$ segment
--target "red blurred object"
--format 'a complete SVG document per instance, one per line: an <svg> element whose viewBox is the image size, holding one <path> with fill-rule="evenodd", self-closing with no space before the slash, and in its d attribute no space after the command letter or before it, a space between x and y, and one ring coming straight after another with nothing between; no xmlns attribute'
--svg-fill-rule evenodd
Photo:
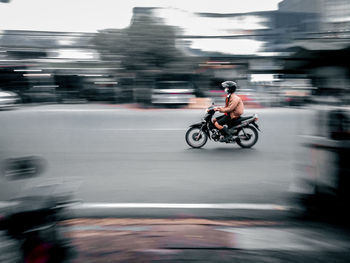
<svg viewBox="0 0 350 263"><path fill-rule="evenodd" d="M50 258L50 251L52 247L53 246L47 243L42 243L37 245L28 253L28 254L25 259L25 263L44 263L49 262Z"/></svg>

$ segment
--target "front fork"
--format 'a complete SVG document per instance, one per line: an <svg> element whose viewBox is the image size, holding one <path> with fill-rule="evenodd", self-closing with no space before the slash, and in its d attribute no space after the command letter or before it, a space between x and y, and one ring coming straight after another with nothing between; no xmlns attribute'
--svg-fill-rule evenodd
<svg viewBox="0 0 350 263"><path fill-rule="evenodd" d="M195 136L195 140L197 141L201 138L202 134L202 130L201 129L197 136Z"/></svg>
<svg viewBox="0 0 350 263"><path fill-rule="evenodd" d="M210 139L210 136L208 131L207 133L208 127L206 127L207 125L207 123L202 123L201 128L200 126L200 131L196 137L194 138L197 140L201 139L200 138L201 135L202 137L202 133L206 133Z"/></svg>

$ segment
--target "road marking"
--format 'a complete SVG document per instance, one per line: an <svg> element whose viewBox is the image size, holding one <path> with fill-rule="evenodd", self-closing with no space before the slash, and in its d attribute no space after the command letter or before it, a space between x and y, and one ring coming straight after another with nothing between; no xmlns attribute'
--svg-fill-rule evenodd
<svg viewBox="0 0 350 263"><path fill-rule="evenodd" d="M116 111L126 111L126 109L119 108L107 109L36 109L32 108L34 109L25 109L25 111L29 112L110 112L112 113Z"/></svg>
<svg viewBox="0 0 350 263"><path fill-rule="evenodd" d="M286 206L274 204L265 204L243 203L112 203L102 202L98 203L92 202L87 202L73 205L72 208L77 209L141 209L145 208L164 209L213 209L236 210L265 210L286 211L290 209ZM4 208L13 206L19 203L18 202L4 201L0 203L0 208Z"/></svg>
<svg viewBox="0 0 350 263"><path fill-rule="evenodd" d="M188 129L184 128L104 128L100 129L95 129L98 131L133 131L141 131L139 132L146 131L185 131Z"/></svg>
<svg viewBox="0 0 350 263"><path fill-rule="evenodd" d="M238 210L272 210L285 211L290 209L285 206L273 204L264 204L242 203L83 203L78 205L74 206L75 209L124 209L133 208L140 209L144 208L167 209L215 209Z"/></svg>

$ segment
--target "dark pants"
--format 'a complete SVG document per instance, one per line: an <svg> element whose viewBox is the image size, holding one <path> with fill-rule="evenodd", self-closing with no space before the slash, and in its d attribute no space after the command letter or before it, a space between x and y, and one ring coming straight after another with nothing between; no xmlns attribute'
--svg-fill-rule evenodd
<svg viewBox="0 0 350 263"><path fill-rule="evenodd" d="M229 129L230 128L238 124L238 119L234 118L235 119L231 119L230 116L224 115L221 116L220 115L217 119L218 124L222 126L225 125L227 125Z"/></svg>

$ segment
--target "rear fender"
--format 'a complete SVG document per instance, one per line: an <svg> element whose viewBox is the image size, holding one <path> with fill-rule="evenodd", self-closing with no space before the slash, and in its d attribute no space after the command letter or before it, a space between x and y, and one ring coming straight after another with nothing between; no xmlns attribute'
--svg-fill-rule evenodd
<svg viewBox="0 0 350 263"><path fill-rule="evenodd" d="M261 131L258 125L253 121L247 121L245 122L244 122L239 125L234 127L236 129L242 128L245 127L252 125L260 132L261 132Z"/></svg>
<svg viewBox="0 0 350 263"><path fill-rule="evenodd" d="M254 120L251 124L256 128L257 128L257 129L260 133L261 131L258 125Z"/></svg>

